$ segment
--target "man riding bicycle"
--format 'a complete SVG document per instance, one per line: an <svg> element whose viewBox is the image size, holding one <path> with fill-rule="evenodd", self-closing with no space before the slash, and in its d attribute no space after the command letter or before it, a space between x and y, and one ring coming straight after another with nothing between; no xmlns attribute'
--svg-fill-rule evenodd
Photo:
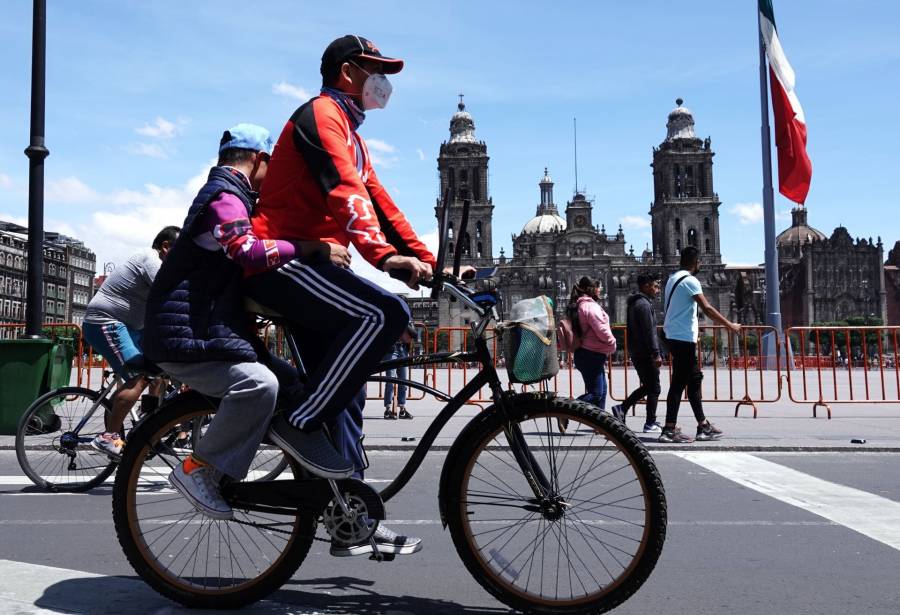
<svg viewBox="0 0 900 615"><path fill-rule="evenodd" d="M368 110L386 107L392 88L385 75L400 72L404 61L384 56L372 42L360 36L346 35L329 44L321 58L322 92L295 111L278 139L253 221L254 231L263 236L276 232L291 239L317 240L346 247L352 243L366 260L381 271L402 270L409 287L417 290L419 280L430 280L436 261L377 178L365 142L357 132ZM303 263L295 261L247 279L247 291L256 301L289 317L295 326L309 380L292 411L275 418L269 436L315 475L335 479L361 475L361 431L365 381L406 327L411 316L404 300L342 267L327 263ZM383 553L410 553L420 548L420 539L399 536L380 525L374 537ZM332 546L333 555L353 555L372 551L366 543L346 552Z"/></svg>
<svg viewBox="0 0 900 615"><path fill-rule="evenodd" d="M150 248L133 255L112 271L88 305L85 315L83 329L84 338L106 361L116 375L122 377L124 381L113 396L111 412L105 418L105 432L97 435L90 443L93 448L115 459L120 458L124 444L122 436L124 419L148 384L148 378L140 372L143 365L141 345L147 296L161 264L176 241L180 228L168 225L156 235Z"/></svg>

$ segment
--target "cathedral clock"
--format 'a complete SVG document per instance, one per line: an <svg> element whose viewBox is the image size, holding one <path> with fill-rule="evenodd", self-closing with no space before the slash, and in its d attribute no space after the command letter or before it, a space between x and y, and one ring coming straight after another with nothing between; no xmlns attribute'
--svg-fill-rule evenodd
<svg viewBox="0 0 900 615"><path fill-rule="evenodd" d="M575 226L578 227L584 227L586 223L586 219L584 215L579 215L575 217Z"/></svg>

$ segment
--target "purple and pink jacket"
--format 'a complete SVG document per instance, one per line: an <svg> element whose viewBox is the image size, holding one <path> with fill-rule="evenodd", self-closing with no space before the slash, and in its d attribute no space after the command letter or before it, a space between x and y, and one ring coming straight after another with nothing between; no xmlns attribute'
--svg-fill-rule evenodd
<svg viewBox="0 0 900 615"><path fill-rule="evenodd" d="M301 254L301 250L294 242L283 240L261 239L256 236L244 205L238 197L228 192L222 192L216 199L210 203L198 228L202 233L194 240L206 249L223 249L228 258L242 267L245 277L270 269L293 259ZM249 187L249 182L242 172L229 167L222 167L241 180Z"/></svg>
<svg viewBox="0 0 900 615"><path fill-rule="evenodd" d="M578 298L577 302L579 323L582 331L581 342L581 347L587 350L607 354L615 353L616 347L616 341L611 329L608 316L601 306L592 297L585 295Z"/></svg>

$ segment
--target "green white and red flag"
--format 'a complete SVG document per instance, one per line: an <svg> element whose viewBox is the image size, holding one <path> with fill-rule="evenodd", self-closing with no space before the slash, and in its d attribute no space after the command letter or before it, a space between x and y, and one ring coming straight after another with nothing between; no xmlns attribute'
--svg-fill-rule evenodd
<svg viewBox="0 0 900 615"><path fill-rule="evenodd" d="M806 150L807 138L807 128L803 111L795 92L795 74L785 55L779 39L775 23L772 0L758 0L760 27L769 67L772 105L775 122L775 138L778 160L779 190L785 197L799 204L805 203L810 186L812 171L812 165Z"/></svg>

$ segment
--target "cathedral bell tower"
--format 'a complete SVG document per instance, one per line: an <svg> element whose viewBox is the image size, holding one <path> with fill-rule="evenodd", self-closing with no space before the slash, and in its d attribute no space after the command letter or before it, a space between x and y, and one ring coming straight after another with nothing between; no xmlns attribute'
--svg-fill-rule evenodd
<svg viewBox="0 0 900 615"><path fill-rule="evenodd" d="M445 261L448 265L452 263L452 256L458 244L462 243L462 263L477 266L489 266L493 263L492 242L492 201L488 189L488 158L485 142L476 140L474 119L465 109L461 94L458 110L452 117L450 123L450 140L441 144L438 159L438 167L440 178L440 191L434 212L440 222L444 205L449 207L449 231ZM470 203L469 217L465 234L460 235L463 202L468 199ZM449 195L447 203L442 202L445 195Z"/></svg>
<svg viewBox="0 0 900 615"><path fill-rule="evenodd" d="M694 118L679 97L676 101L676 108L668 115L666 139L653 152L654 199L651 208L653 247L653 256L669 266L678 264L681 250L688 246L696 246L704 263L717 264L721 262L719 226L719 199L713 189L711 140L701 140L694 135Z"/></svg>

